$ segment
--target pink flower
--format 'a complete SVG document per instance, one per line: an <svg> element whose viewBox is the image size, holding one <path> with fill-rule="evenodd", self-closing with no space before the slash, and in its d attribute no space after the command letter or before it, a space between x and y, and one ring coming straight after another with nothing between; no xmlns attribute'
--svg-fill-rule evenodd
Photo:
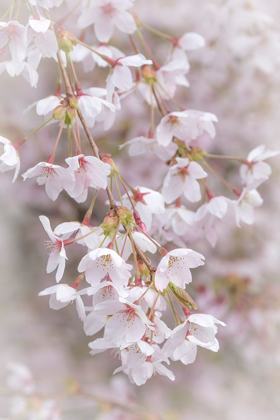
<svg viewBox="0 0 280 420"><path fill-rule="evenodd" d="M257 180L262 179L264 181L270 177L271 173L271 167L267 163L263 161L269 158L276 156L280 153L279 151L274 151L266 150L266 145L260 145L252 150L247 157L248 165L243 163L240 167L240 175L244 184L248 185Z"/></svg>
<svg viewBox="0 0 280 420"><path fill-rule="evenodd" d="M97 158L93 156L85 156L82 154L76 156L67 158L65 161L69 166L69 172L73 175L75 179L74 183L70 185L65 188L69 195L73 198L79 203L84 202L87 198L88 192L88 188L91 187L98 189L106 189L107 185L107 176L109 176L111 172L111 168L109 164L103 162Z"/></svg>
<svg viewBox="0 0 280 420"><path fill-rule="evenodd" d="M173 46L172 47L172 59L175 60L179 60L184 61L188 63L188 58L186 54L186 51L192 51L196 50L205 46L205 42L204 38L200 35L196 33L192 32L188 32L178 39L178 41L177 45Z"/></svg>
<svg viewBox="0 0 280 420"><path fill-rule="evenodd" d="M147 59L141 54L136 54L136 55L124 57L117 59L116 65L113 67L112 71L107 78L107 87L109 98L110 98L115 88L117 88L123 91L126 91L132 88L133 82L131 71L128 67L136 67L138 68L144 65L152 64L152 61Z"/></svg>
<svg viewBox="0 0 280 420"><path fill-rule="evenodd" d="M171 281L173 283L177 286L184 289L186 284L188 284L192 281L192 277L191 273L190 268L195 268L199 266L204 265L204 256L190 249L180 249L176 249L167 253L161 260L157 268L155 275L155 285L158 290L163 292Z"/></svg>
<svg viewBox="0 0 280 420"><path fill-rule="evenodd" d="M162 119L156 130L156 137L159 144L163 146L168 146L174 137L185 142L188 145L191 141L196 139L205 132L209 134L212 139L215 135L215 128L213 122L217 122L217 118L214 114L191 110L188 110L180 112L172 112L162 118Z"/></svg>
<svg viewBox="0 0 280 420"><path fill-rule="evenodd" d="M29 23L28 30L27 35L28 33L28 39L29 43L33 41L35 45L38 49L44 58L45 57L52 58L56 58L56 55L58 48L57 40L54 32L49 29L51 22L47 19L34 19L30 18Z"/></svg>
<svg viewBox="0 0 280 420"><path fill-rule="evenodd" d="M107 276L109 276L113 283L120 288L125 287L128 283L128 281L131 276L130 271L132 268L132 266L128 264L114 251L110 249L106 248L99 248L92 251L85 256L81 261L78 267L78 272L84 272L85 270L86 279L89 283L93 285L97 285L101 280Z"/></svg>
<svg viewBox="0 0 280 420"><path fill-rule="evenodd" d="M86 8L82 13L78 20L78 27L85 28L95 23L94 27L96 36L100 42L108 42L113 35L114 27L115 26L124 33L133 33L136 29L136 24L132 15L127 10L132 7L134 1L128 0L100 0L96 4L92 3L90 8Z"/></svg>
<svg viewBox="0 0 280 420"><path fill-rule="evenodd" d="M148 319L140 306L120 297L118 302L116 301L108 301L100 303L95 306L95 310L102 314L110 317L105 326L104 337L105 341L116 343L120 346L123 346L137 342L143 337L146 331L146 328L152 329L152 322Z"/></svg>
<svg viewBox="0 0 280 420"><path fill-rule="evenodd" d="M176 158L177 164L171 167L167 175L164 180L162 194L164 198L166 203L170 203L174 201L183 195L191 202L196 202L201 199L201 195L200 186L197 179L202 179L208 176L207 174L198 163L194 162L189 162L188 158Z"/></svg>
<svg viewBox="0 0 280 420"><path fill-rule="evenodd" d="M27 32L25 27L16 20L13 20L9 22L0 22L0 50L4 48L7 44L11 53L12 59L15 63L19 63L23 61L26 55L27 39Z"/></svg>
<svg viewBox="0 0 280 420"><path fill-rule="evenodd" d="M22 176L25 182L26 178L37 177L37 181L38 185L45 185L45 189L47 194L51 200L55 201L60 193L63 189L70 190L74 183L74 179L73 174L66 169L60 166L44 162L40 162L35 166L27 170Z"/></svg>
<svg viewBox="0 0 280 420"><path fill-rule="evenodd" d="M42 224L50 239L51 240L46 242L45 247L50 250L49 258L47 265L47 273L50 273L57 269L56 276L56 281L59 282L63 276L65 268L65 263L67 258L64 246L63 240L54 234L51 228L49 219L45 216L40 216L39 218Z"/></svg>
<svg viewBox="0 0 280 420"><path fill-rule="evenodd" d="M57 310L61 309L65 307L74 301L76 302L76 307L80 320L84 321L86 317L84 305L81 296L77 294L77 290L70 286L66 284L58 284L60 285L55 285L45 289L39 293L39 296L43 296L50 295L49 305L51 309Z"/></svg>

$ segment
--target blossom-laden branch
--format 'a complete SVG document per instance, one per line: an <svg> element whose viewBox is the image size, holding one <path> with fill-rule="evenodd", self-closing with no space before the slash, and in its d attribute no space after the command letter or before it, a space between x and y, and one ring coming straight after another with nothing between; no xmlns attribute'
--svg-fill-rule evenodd
<svg viewBox="0 0 280 420"><path fill-rule="evenodd" d="M192 281L191 270L204 265L204 256L186 246L191 242L204 237L214 247L217 241L216 224L235 219L237 226L254 223L254 208L260 206L263 201L257 189L271 174L271 168L265 161L280 152L267 150L262 144L251 151L247 158L212 154L199 147L202 138L214 139L217 117L212 113L186 109L176 98L178 88L189 87L187 76L190 68L187 52L204 47L205 41L199 34L188 33L176 38L144 23L130 11L134 0L101 0L88 6L79 2L60 20L53 22L48 10L61 4L61 0L33 0L26 3L30 6L31 17L26 27L16 19L12 20L13 8L8 9L11 16L8 22L0 22L0 41L3 54L1 69L13 76L23 74L32 87L37 85L39 75L37 70L41 58L57 59L59 70L57 88L54 94L35 103L37 114L47 116L47 121L26 136L13 142L1 136L0 172L15 170L14 182L20 170L19 148L50 122L59 123L58 135L48 158L29 169L22 175L25 180L36 176L38 185L44 185L49 198L55 202L63 189L76 203L85 203L91 190L95 190L90 206L82 221L63 222L53 229L47 216L40 216L40 220L49 238L45 245L49 252L47 273L56 272L56 284L42 291L40 295L50 295L50 308L60 309L75 301L78 314L83 323L86 335L91 336L104 329L103 337L89 343L92 355L111 349L119 353L122 365L115 372L123 371L133 384L142 385L156 373L174 380L174 375L166 366L172 361L180 360L185 365L195 362L197 346L218 352L217 327L226 325L209 314L194 313L198 306L185 289ZM109 130L115 121L124 101L129 97L136 102L140 94L147 105L147 119L139 122L141 135L126 142L119 147L129 146L129 156L151 154L163 162L166 174L157 191L141 186L132 187L109 155L99 150L91 131L96 124L103 123L104 130ZM65 272L68 246L80 246L87 250L77 268L80 274L69 284L60 283ZM97 65L106 73L106 87L83 88L75 64L82 61L88 71L93 71ZM232 185L207 159L222 159L240 164L241 186ZM107 214L98 226L90 225L98 190L106 190L109 203ZM170 50L166 62L161 64L142 29L170 43ZM116 27L127 34L135 55L127 55L109 43ZM208 175L216 177L229 191L229 197L214 193L208 183ZM80 14L76 20L78 36L60 26L76 13ZM168 305L172 309L175 323L173 330L165 324L163 315ZM55 163L56 150L62 150L67 156L64 167ZM93 26L99 45L92 45L88 28ZM91 154L84 155L84 135L91 148ZM92 307L84 307L85 296L92 296ZM63 140L66 131L68 140L65 148ZM61 77L66 90L62 94ZM194 206L192 211L187 206L189 202ZM113 196L116 190L119 201Z"/></svg>

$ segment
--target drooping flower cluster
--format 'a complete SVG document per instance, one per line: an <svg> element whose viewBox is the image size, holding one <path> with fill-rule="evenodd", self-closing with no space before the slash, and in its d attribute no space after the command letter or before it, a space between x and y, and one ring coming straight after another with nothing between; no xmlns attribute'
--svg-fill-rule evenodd
<svg viewBox="0 0 280 420"><path fill-rule="evenodd" d="M130 11L133 0L104 0L78 8L77 35L61 27L64 21L52 22L46 10L60 6L61 1L30 1L32 15L25 26L16 19L0 23L0 45L3 50L0 72L5 70L13 77L21 74L35 87L38 79L37 68L42 58L51 58L58 67L65 89L63 94L60 79L56 93L35 103L37 114L46 116L46 120L37 130L13 143L1 136L0 172L15 170L14 181L20 170L18 149L37 131L52 121L58 125L58 134L48 157L23 173L23 179L36 177L39 186L44 185L49 198L55 202L63 190L78 203L84 203L93 191L91 204L82 221L65 221L52 230L49 218L40 215L40 220L49 238L45 245L49 252L47 273L56 272L56 284L39 293L50 296L50 307L56 311L75 302L79 317L83 323L85 334L91 336L103 330L103 336L89 343L92 355L113 348L119 355L122 364L115 372L123 371L134 384L142 385L156 373L174 380L174 375L166 366L171 360L189 364L195 361L198 346L213 351L218 351L217 325L226 325L209 314L193 313L197 306L185 288L192 280L191 269L204 265L204 256L186 246L203 237L214 247L217 241L216 224L235 221L237 226L254 223L254 208L260 206L263 201L257 189L271 174L270 166L264 161L279 153L258 145L246 158L210 154L199 146L201 138L213 139L216 134L215 125L218 121L214 114L185 108L174 99L178 88L190 86L186 76L190 68L186 52L204 47L204 39L196 33L186 33L178 39L149 27ZM163 161L166 167L165 176L158 191L142 186L133 187L121 174L113 159L97 146L90 131L102 122L104 130L109 130L115 121L124 101L133 95L135 101L144 100L150 112L150 125L143 129L141 134L120 146L128 146L130 156L150 154ZM240 174L243 190L234 186L208 163L213 159L229 159L241 163ZM171 51L165 63L159 64L142 33L143 28L160 36L170 43ZM68 246L81 246L86 252L77 267L76 280L61 283L66 266ZM84 89L77 74L76 62L83 62L85 69L92 72L97 65L104 73L104 85ZM108 198L108 212L98 226L91 226L91 219L98 190L105 190ZM133 50L125 54L109 43L116 27L129 37ZM230 196L215 195L209 186L208 177L214 175L230 190ZM175 323L173 331L165 322L165 310L171 308ZM55 163L57 148L61 148L66 156L64 167ZM99 45L94 45L89 29L93 25ZM92 154L85 153L84 136L90 145ZM62 145L65 132L68 138L67 147ZM177 248L168 245L168 251L164 246L172 242ZM77 12L76 5L69 13Z"/></svg>

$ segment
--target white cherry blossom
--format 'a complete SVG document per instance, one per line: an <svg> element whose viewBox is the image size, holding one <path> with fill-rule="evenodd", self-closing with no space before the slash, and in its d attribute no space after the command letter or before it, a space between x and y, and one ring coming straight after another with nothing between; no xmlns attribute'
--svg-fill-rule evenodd
<svg viewBox="0 0 280 420"><path fill-rule="evenodd" d="M84 321L86 317L84 305L81 296L76 293L76 289L66 284L59 284L47 288L39 293L39 296L45 296L50 295L49 304L50 308L56 310L62 309L74 301L76 302L76 307L80 320Z"/></svg>
<svg viewBox="0 0 280 420"><path fill-rule="evenodd" d="M211 214L219 219L223 218L227 212L228 206L228 200L226 197L220 196L215 196L217 197L212 197L209 201L209 202L204 204L197 209L195 216L195 220L198 221L204 218L207 213Z"/></svg>
<svg viewBox="0 0 280 420"><path fill-rule="evenodd" d="M23 61L26 55L27 41L27 31L25 27L16 20L12 20L8 22L0 22L0 49L3 49L7 44L11 53L12 59L15 63L19 63Z"/></svg>
<svg viewBox="0 0 280 420"><path fill-rule="evenodd" d="M91 7L84 10L78 20L78 27L85 28L93 24L94 26L96 36L100 42L108 42L113 34L115 26L124 33L132 34L136 29L136 24L132 15L128 11L133 5L133 0L99 0L99 2L91 3Z"/></svg>
<svg viewBox="0 0 280 420"><path fill-rule="evenodd" d="M196 139L205 132L212 138L215 137L215 127L213 123L217 122L217 118L214 114L191 110L188 110L180 112L172 112L163 117L156 130L156 137L159 144L163 146L168 146L174 137L185 142L188 146L191 141Z"/></svg>
<svg viewBox="0 0 280 420"><path fill-rule="evenodd" d="M190 161L186 158L176 158L177 164L171 166L167 175L164 180L163 185L162 194L166 203L168 204L171 203L183 195L191 202L196 202L201 199L201 195L200 186L197 179L203 179L207 177L207 174L197 162Z"/></svg>
<svg viewBox="0 0 280 420"><path fill-rule="evenodd" d="M103 121L107 115L105 113L105 106L112 112L116 112L116 109L114 105L100 97L102 95L106 96L107 91L105 89L91 88L86 90L85 90L83 95L79 96L78 104L79 108L82 113L89 128L91 128L95 125L95 121Z"/></svg>
<svg viewBox="0 0 280 420"><path fill-rule="evenodd" d="M248 185L257 180L261 179L265 180L269 178L271 174L271 167L263 160L276 156L280 153L279 151L275 151L267 150L265 145L260 145L255 148L251 151L247 157L248 164L242 164L240 167L240 175L243 183Z"/></svg>
<svg viewBox="0 0 280 420"><path fill-rule="evenodd" d="M255 222L255 213L254 209L262 205L263 204L263 200L256 188L263 182L263 178L249 185L243 189L242 193L238 199L230 202L233 207L235 214L237 228L241 226L240 223L243 222L246 224L251 225Z"/></svg>
<svg viewBox="0 0 280 420"><path fill-rule="evenodd" d="M112 281L115 284L120 288L126 286L131 275L130 271L132 268L132 266L128 264L113 250L106 248L99 248L92 251L85 256L81 261L78 267L79 272L85 272L86 279L91 285L95 285L99 284L101 280L108 276Z"/></svg>
<svg viewBox="0 0 280 420"><path fill-rule="evenodd" d="M36 47L41 53L43 57L52 58L56 58L57 51L58 49L58 45L56 37L54 32L50 28L50 24L51 24L50 20L46 19L36 19L30 18L29 23L28 30L27 34L29 43L33 41Z"/></svg>
<svg viewBox="0 0 280 420"><path fill-rule="evenodd" d="M48 196L51 200L55 201L58 197L61 191L64 189L68 190L71 189L74 183L74 178L73 174L66 169L60 166L45 162L40 162L35 166L27 170L22 176L25 182L27 178L37 177L37 181L38 185L45 185L45 189Z"/></svg>
<svg viewBox="0 0 280 420"><path fill-rule="evenodd" d="M103 162L97 158L93 156L85 156L82 154L76 156L67 158L65 161L69 166L69 172L74 176L75 180L73 184L65 188L69 195L73 198L79 203L83 202L87 199L88 193L88 188L90 187L98 189L106 189L107 185L107 176L110 176L111 168L109 164Z"/></svg>
<svg viewBox="0 0 280 420"><path fill-rule="evenodd" d="M161 95L164 99L168 99L175 96L177 86L189 87L189 82L185 76L189 71L190 66L186 64L186 61L180 60L173 60L161 67L156 73L157 82L161 89L160 88Z"/></svg>
<svg viewBox="0 0 280 420"><path fill-rule="evenodd" d="M162 258L157 268L155 275L155 285L158 290L162 292L166 288L170 282L174 283L177 286L184 289L186 284L188 284L192 281L192 277L191 273L190 268L195 268L199 266L204 265L204 256L190 249L185 249L176 249L169 252Z"/></svg>
<svg viewBox="0 0 280 420"><path fill-rule="evenodd" d="M16 149L10 140L7 139L1 136L0 137L0 172L3 173L10 170L15 170L15 171L12 183L13 181L14 183L18 175L20 168L20 160L19 155Z"/></svg>
<svg viewBox="0 0 280 420"><path fill-rule="evenodd" d="M128 67L134 67L138 68L144 65L152 64L151 60L145 58L144 54L135 54L137 55L122 57L116 60L116 63L110 73L106 80L107 84L108 98L111 98L115 88L117 88L123 91L127 91L132 88L133 84L133 80L131 71Z"/></svg>
<svg viewBox="0 0 280 420"><path fill-rule="evenodd" d="M145 154L151 154L156 155L160 159L164 161L170 160L175 154L177 150L177 146L175 143L171 143L166 147L159 145L156 139L142 136L140 136L126 142L120 146L120 149L125 148L123 147L129 146L129 156L137 156Z"/></svg>
<svg viewBox="0 0 280 420"><path fill-rule="evenodd" d="M81 62L86 72L92 71L94 69L96 63L100 67L106 67L110 64L102 58L99 55L80 44L77 44L71 53L71 57L74 62ZM90 47L98 53L108 57L113 60L116 60L121 57L123 57L126 55L122 51L112 45L101 44L96 46L94 45Z"/></svg>
<svg viewBox="0 0 280 420"><path fill-rule="evenodd" d="M200 35L196 33L192 32L187 32L189 33L186 33L178 39L176 44L172 47L172 55L171 55L173 60L180 60L184 61L188 64L188 58L186 54L187 51L191 51L196 50L205 46L205 42L204 38Z"/></svg>
<svg viewBox="0 0 280 420"><path fill-rule="evenodd" d="M116 342L124 346L130 344L138 342L143 337L146 332L146 328L153 329L152 324L145 314L140 305L137 305L123 298L119 298L119 302L111 301L102 302L95 306L95 310L107 316L111 316L105 325L104 334L104 339L109 342Z"/></svg>
<svg viewBox="0 0 280 420"><path fill-rule="evenodd" d="M46 241L45 246L50 252L48 261L47 266L47 273L50 273L57 269L56 276L56 281L59 282L63 276L66 260L67 258L64 246L63 240L56 235L52 231L49 219L45 216L40 216L39 218L42 224L50 239L50 241Z"/></svg>
<svg viewBox="0 0 280 420"><path fill-rule="evenodd" d="M74 222L65 222L60 224L54 229L54 233L59 236L63 236L63 239L68 239L71 235L75 233L75 238L78 238L87 235L86 237L77 241L77 243L81 245L86 246L90 249L94 249L100 246L101 242L103 241L104 237L101 227L99 231L91 233L95 228L89 225L78 222L72 221Z"/></svg>

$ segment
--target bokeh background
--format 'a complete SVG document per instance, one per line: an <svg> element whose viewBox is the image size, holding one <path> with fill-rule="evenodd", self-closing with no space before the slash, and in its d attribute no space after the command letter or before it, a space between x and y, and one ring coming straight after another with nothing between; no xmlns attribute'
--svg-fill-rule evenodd
<svg viewBox="0 0 280 420"><path fill-rule="evenodd" d="M228 326L219 332L220 351L217 355L200 349L196 363L186 367L177 362L172 365L176 378L175 384L162 377L155 377L140 389L130 384L125 376L112 377L112 372L119 364L118 359L106 353L91 358L88 349L89 337L85 336L74 307L69 306L58 312L49 309L47 298L38 298L38 292L53 284L53 276L45 273L47 256L43 244L45 234L38 219L39 214L50 216L53 227L62 221L81 220L88 204L77 206L63 192L55 204L48 200L43 189L33 180L11 184L11 174L0 174L0 270L1 279L0 307L1 343L0 384L0 419L10 419L11 396L6 386L7 362L14 361L26 364L33 372L42 394L55 400L64 420L103 419L176 419L216 420L279 419L280 407L279 391L280 385L280 285L279 281L280 227L279 158L272 160L273 177L259 189L265 201L263 207L258 210L255 226L245 226L240 229L223 225L219 231L219 241L215 249L203 240L192 246L206 256L206 267L195 274L191 292L202 312L208 312L225 321ZM191 69L188 77L191 87L181 89L178 98L186 107L214 113L219 119L216 138L205 145L208 151L246 157L250 150L261 143L274 150L280 149L280 4L278 0L135 0L135 11L143 21L158 29L178 36L194 30L205 37L207 47L189 54ZM118 146L137 135L145 135L149 122L149 111L143 100L131 96L122 102L123 108L114 127L106 134L98 124L92 131L102 151L112 153L126 179L132 184L158 189L167 167L149 157L129 158L126 150L119 153ZM1 93L0 134L14 141L43 123L34 110L24 114L24 110L33 102L54 93L57 73L56 62L44 59L39 68L40 77L37 89L31 89L23 78L10 79L6 74L1 75ZM55 127L51 126L31 139L21 150L22 172L47 157L56 132ZM106 71L84 72L81 64L77 66L84 87L104 86ZM169 48L163 41L145 32L160 62L164 63ZM238 165L218 162L216 168L238 186ZM76 248L67 265L66 280L73 281L82 251ZM127 52L131 48L124 36L116 32L112 43ZM107 210L101 193L94 214L94 220L99 221ZM135 407L127 413L115 402ZM9 1L1 0L0 13L4 13ZM75 17L64 26L73 31ZM223 193L223 188L213 180L215 187Z"/></svg>

